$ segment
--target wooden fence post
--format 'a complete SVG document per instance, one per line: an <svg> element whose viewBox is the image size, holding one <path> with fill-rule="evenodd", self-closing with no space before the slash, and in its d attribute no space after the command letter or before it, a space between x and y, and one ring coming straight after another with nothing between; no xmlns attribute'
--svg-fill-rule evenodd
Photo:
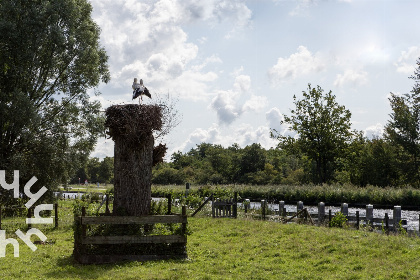
<svg viewBox="0 0 420 280"><path fill-rule="evenodd" d="M341 208L341 213L345 216L347 217L348 215L348 204L346 203L342 203Z"/></svg>
<svg viewBox="0 0 420 280"><path fill-rule="evenodd" d="M0 229L1 231L1 227L2 219L1 221L2 217L2 207L0 204Z"/></svg>
<svg viewBox="0 0 420 280"><path fill-rule="evenodd" d="M236 218L237 218L237 202L238 192L235 191L234 194L234 199L233 204L234 202L233 209L233 217Z"/></svg>
<svg viewBox="0 0 420 280"><path fill-rule="evenodd" d="M250 200L249 199L245 199L244 201L244 205L245 213L247 213L250 206Z"/></svg>
<svg viewBox="0 0 420 280"><path fill-rule="evenodd" d="M419 234L420 232L420 213L419 215ZM1 225L0 224L0 226L1 226Z"/></svg>
<svg viewBox="0 0 420 280"><path fill-rule="evenodd" d="M85 224L84 226L83 222L81 226L82 230L82 236L83 238L86 237L86 233L87 229ZM82 217L86 216L86 208L84 207L82 207Z"/></svg>
<svg viewBox="0 0 420 280"><path fill-rule="evenodd" d="M28 208L27 214L27 218L30 219L31 217L31 208ZM29 223L27 223L27 226L28 230L31 229L31 224Z"/></svg>
<svg viewBox="0 0 420 280"><path fill-rule="evenodd" d="M55 228L58 228L58 219L59 221L58 214L58 203L56 203L54 204L55 216Z"/></svg>
<svg viewBox="0 0 420 280"><path fill-rule="evenodd" d="M214 201L215 203L214 195L212 195L212 217L215 218L215 210Z"/></svg>
<svg viewBox="0 0 420 280"><path fill-rule="evenodd" d="M262 215L262 219L265 220L266 212L266 202L265 200L261 200L261 205Z"/></svg>
<svg viewBox="0 0 420 280"><path fill-rule="evenodd" d="M369 221L369 225L370 223L372 227L373 225L373 205L369 204L367 205L366 206L366 219L368 223Z"/></svg>
<svg viewBox="0 0 420 280"><path fill-rule="evenodd" d="M182 223L182 227L181 232L182 230L182 235L186 235L187 225L186 223ZM187 216L186 206L184 206L186 205L182 206L182 216L185 217Z"/></svg>
<svg viewBox="0 0 420 280"><path fill-rule="evenodd" d="M302 209L303 211L304 206L302 201L298 201L297 204L297 212L301 211Z"/></svg>
<svg viewBox="0 0 420 280"><path fill-rule="evenodd" d="M332 215L332 211L333 210L329 209L329 227L331 227Z"/></svg>
<svg viewBox="0 0 420 280"><path fill-rule="evenodd" d="M279 201L279 215L282 216L283 216L284 206L285 208L285 202L283 201Z"/></svg>
<svg viewBox="0 0 420 280"><path fill-rule="evenodd" d="M359 221L360 223L359 216L359 211L356 211L356 228L359 229Z"/></svg>
<svg viewBox="0 0 420 280"><path fill-rule="evenodd" d="M167 200L168 199L167 215L171 215L172 198L171 194L168 194Z"/></svg>
<svg viewBox="0 0 420 280"><path fill-rule="evenodd" d="M388 213L385 213L385 225L386 233L389 234L389 218Z"/></svg>
<svg viewBox="0 0 420 280"><path fill-rule="evenodd" d="M394 230L398 230L399 228L399 224L401 220L401 206L394 206L393 213L393 220Z"/></svg>
<svg viewBox="0 0 420 280"><path fill-rule="evenodd" d="M318 224L321 225L325 218L325 203L323 202L319 202L318 207Z"/></svg>
<svg viewBox="0 0 420 280"><path fill-rule="evenodd" d="M109 195L110 194L106 195L106 207L105 214L108 215L110 214L109 205Z"/></svg>

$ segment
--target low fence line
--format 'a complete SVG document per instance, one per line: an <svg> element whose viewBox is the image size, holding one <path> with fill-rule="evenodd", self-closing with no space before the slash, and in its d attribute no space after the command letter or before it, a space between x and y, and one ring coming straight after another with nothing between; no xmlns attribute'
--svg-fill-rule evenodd
<svg viewBox="0 0 420 280"><path fill-rule="evenodd" d="M374 218L373 212L374 210L373 205L370 204L366 205L366 216L361 216L359 211L356 211L356 215L349 215L348 207L348 203L342 203L340 211L346 218L348 223L355 224L356 228L359 228L361 224L368 225L375 227L383 227L388 230L392 228L395 229L406 228L407 224L407 220L401 218L401 206L394 206L392 219L389 217L388 213L385 213L384 218ZM325 203L321 201L318 205L318 212L310 214L304 206L302 201L299 201L296 206L296 212L292 211L287 212L286 210L284 201L279 201L279 208L274 210L277 215L266 215L268 207L266 200L261 200L261 215L257 215L264 219L279 219L286 223L298 218L304 214L306 219L310 219L312 224L314 219L318 224L322 224L328 219L329 224L333 218L333 214L331 208L326 214L325 207ZM249 201L245 200L244 204L245 212L246 214L249 209ZM382 224L379 226L376 224ZM420 223L419 225L419 231L420 229ZM420 221L420 214L419 219Z"/></svg>

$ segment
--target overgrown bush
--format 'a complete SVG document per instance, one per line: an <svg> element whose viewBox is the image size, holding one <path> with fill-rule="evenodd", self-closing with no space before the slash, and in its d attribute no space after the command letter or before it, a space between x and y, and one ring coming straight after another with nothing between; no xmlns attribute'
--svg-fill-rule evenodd
<svg viewBox="0 0 420 280"><path fill-rule="evenodd" d="M347 222L348 219L347 218L343 213L339 212L337 212L334 216L329 223L329 226L332 227L341 227L341 228L345 226Z"/></svg>

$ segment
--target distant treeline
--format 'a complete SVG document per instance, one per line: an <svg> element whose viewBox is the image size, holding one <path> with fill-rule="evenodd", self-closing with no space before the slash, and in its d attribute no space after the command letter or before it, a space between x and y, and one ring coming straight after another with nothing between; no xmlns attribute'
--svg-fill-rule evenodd
<svg viewBox="0 0 420 280"><path fill-rule="evenodd" d="M292 155L281 149L275 148L265 149L259 144L254 144L241 148L236 143L226 148L221 146L207 143L201 143L187 153L177 152L171 156L171 161L162 163L153 168L152 183L160 185L193 183L198 184L239 184L262 185L303 185L317 183L316 165L306 156ZM368 185L384 187L412 185L410 179L403 170L406 164L402 163L399 155L402 151L384 139L374 139L358 138L348 145L338 163L332 179L327 183L351 184L363 187ZM82 183L86 180L92 183L113 183L113 157L106 157L101 161L97 158L91 158L86 165L77 172L71 183Z"/></svg>
<svg viewBox="0 0 420 280"><path fill-rule="evenodd" d="M254 144L241 148L236 144L226 148L208 143L201 143L186 153L179 152L172 154L171 162L160 164L153 169L153 184L182 184L187 181L199 184L252 184L256 185L279 184L289 185L318 183L316 165L305 155L293 155L281 149L272 148L268 150L263 148L260 144ZM363 187L369 185L384 187L389 186L399 186L410 185L412 181L407 177L404 169L407 165L402 163L398 155L402 151L384 139L374 139L358 138L348 145L347 150L343 150L342 157L337 160L333 176L329 183L351 184Z"/></svg>

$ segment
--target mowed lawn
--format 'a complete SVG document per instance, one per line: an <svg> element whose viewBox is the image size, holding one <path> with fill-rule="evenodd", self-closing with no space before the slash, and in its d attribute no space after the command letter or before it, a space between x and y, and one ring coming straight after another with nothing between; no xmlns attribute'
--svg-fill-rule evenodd
<svg viewBox="0 0 420 280"><path fill-rule="evenodd" d="M203 217L189 219L189 227L192 233L188 237L188 260L140 262L129 262L110 265L80 265L73 262L72 254L73 244L73 233L70 225L65 225L56 230L42 230L53 244L37 245L38 249L34 253L22 242L20 242L20 258L14 258L11 244L7 246L6 258L0 258L0 279L112 279L116 280L127 279L420 279L420 239L402 236L392 236L360 230L319 227L306 225L290 224L285 225L274 222L245 219L215 219Z"/></svg>

